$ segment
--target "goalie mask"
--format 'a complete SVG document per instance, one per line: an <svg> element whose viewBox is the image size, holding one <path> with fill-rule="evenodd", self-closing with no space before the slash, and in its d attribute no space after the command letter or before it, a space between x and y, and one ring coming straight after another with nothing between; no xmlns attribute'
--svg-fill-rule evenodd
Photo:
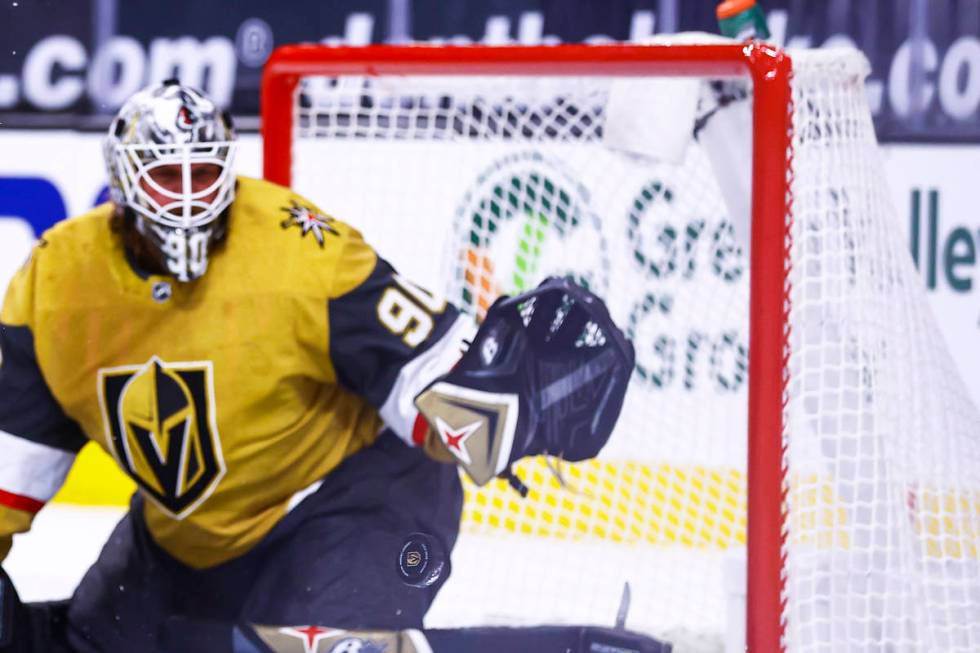
<svg viewBox="0 0 980 653"><path fill-rule="evenodd" d="M229 118L209 99L197 91L171 80L136 93L121 108L111 124L104 146L104 153L109 174L111 199L117 206L133 213L135 228L172 274L180 281L192 281L206 273L210 247L224 236L225 225L224 213L234 198L235 178L232 168L236 149L235 134Z"/></svg>

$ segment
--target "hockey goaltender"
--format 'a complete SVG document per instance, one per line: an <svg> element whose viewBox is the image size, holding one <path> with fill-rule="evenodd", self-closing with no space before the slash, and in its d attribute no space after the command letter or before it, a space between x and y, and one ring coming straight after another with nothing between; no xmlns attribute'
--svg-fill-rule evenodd
<svg viewBox="0 0 980 653"><path fill-rule="evenodd" d="M597 455L618 419L635 354L598 297L564 279L546 279L535 291L496 301L478 330L469 316L396 273L353 229L282 186L233 174L236 138L230 118L201 93L172 79L133 95L111 123L104 149L112 200L45 232L7 291L0 320L0 558L62 484L78 450L92 439L139 485L130 507L69 601L24 605L0 570L0 653L175 651L469 651L536 650L666 651L667 646L623 631L580 628L421 630L424 614L447 577L463 504L457 464L479 485L502 475L520 492L524 485L509 471L514 460L541 453L578 461Z"/></svg>

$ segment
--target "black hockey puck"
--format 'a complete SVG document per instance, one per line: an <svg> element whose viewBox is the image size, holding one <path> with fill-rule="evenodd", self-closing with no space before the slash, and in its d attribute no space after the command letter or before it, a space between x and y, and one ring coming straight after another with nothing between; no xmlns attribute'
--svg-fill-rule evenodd
<svg viewBox="0 0 980 653"><path fill-rule="evenodd" d="M404 583L416 587L427 587L433 585L443 576L447 563L447 559L444 548L440 542L434 537L425 533L416 532L409 535L402 546L397 561L397 572Z"/></svg>

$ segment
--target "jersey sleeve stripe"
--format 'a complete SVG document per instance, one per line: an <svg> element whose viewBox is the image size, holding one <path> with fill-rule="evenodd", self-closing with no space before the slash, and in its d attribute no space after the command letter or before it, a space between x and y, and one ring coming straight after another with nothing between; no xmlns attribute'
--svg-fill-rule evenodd
<svg viewBox="0 0 980 653"><path fill-rule="evenodd" d="M448 372L461 356L464 348L464 342L472 339L476 332L476 325L471 316L460 314L455 321L437 342L402 367L389 393L380 410L380 415L385 422L402 440L411 445L417 445L413 436L418 412L414 404L414 398L427 386L438 377Z"/></svg>
<svg viewBox="0 0 980 653"><path fill-rule="evenodd" d="M429 429L428 423L422 413L418 413L414 422L412 433L412 443L416 446L421 446L425 444L425 439Z"/></svg>
<svg viewBox="0 0 980 653"><path fill-rule="evenodd" d="M75 457L73 453L27 440L4 431L0 431L0 490L8 494L34 500L43 504L54 496L63 484Z"/></svg>
<svg viewBox="0 0 980 653"><path fill-rule="evenodd" d="M15 510L35 514L42 509L45 503L32 498L19 495L0 490L0 505Z"/></svg>

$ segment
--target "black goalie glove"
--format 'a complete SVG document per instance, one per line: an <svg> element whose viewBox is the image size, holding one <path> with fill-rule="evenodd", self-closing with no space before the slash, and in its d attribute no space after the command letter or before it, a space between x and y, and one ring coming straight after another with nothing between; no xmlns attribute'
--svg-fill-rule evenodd
<svg viewBox="0 0 980 653"><path fill-rule="evenodd" d="M565 279L548 278L535 289L512 298L503 296L492 305L472 344L454 369L434 382L416 398L416 404L430 428L425 446L439 458L448 452L479 486L499 475L510 477L510 464L528 455L549 454L572 462L595 457L608 440L620 413L635 360L633 345L614 324L603 302L594 294Z"/></svg>

